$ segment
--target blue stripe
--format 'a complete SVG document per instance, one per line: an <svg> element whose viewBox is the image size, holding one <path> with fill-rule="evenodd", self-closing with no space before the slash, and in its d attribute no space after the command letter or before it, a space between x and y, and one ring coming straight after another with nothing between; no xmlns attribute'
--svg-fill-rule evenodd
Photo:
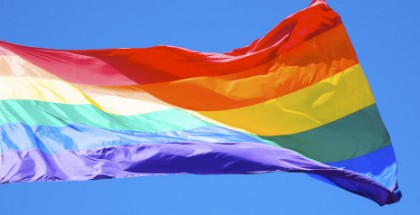
<svg viewBox="0 0 420 215"><path fill-rule="evenodd" d="M355 172L372 179L390 190L394 189L397 184L397 177L396 179L397 167L396 160L393 148L391 145L385 147L375 151L356 158L351 159L342 161L327 163L329 165L334 167L343 168Z"/></svg>
<svg viewBox="0 0 420 215"><path fill-rule="evenodd" d="M86 150L114 146L138 144L179 143L237 143L246 142L263 143L261 141L242 133L216 126L205 126L193 129L176 131L158 132L120 131L109 130L100 128L94 128L83 125L72 124L64 127L42 126L31 126L21 123L1 125L0 128L1 153L13 151L18 151L39 150L45 153L51 154L63 151L74 150Z"/></svg>

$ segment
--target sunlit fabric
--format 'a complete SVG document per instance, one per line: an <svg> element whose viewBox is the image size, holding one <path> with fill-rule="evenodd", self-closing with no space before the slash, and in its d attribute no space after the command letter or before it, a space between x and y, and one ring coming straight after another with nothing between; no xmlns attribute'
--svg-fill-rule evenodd
<svg viewBox="0 0 420 215"><path fill-rule="evenodd" d="M313 1L309 7L286 18L263 37L244 47L225 53L206 53L170 46L138 48L89 50L58 50L28 47L0 41L0 183L44 181L88 180L179 173L204 174L242 174L276 172L303 172L349 191L371 199L381 205L397 202L401 198L396 179L397 166L391 142L380 116L369 86L340 18L323 0Z"/></svg>

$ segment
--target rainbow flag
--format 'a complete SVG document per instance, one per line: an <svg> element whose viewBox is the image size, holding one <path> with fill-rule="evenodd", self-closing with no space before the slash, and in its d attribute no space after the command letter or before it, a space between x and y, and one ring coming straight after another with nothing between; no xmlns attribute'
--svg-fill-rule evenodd
<svg viewBox="0 0 420 215"><path fill-rule="evenodd" d="M381 205L397 202L401 198L396 179L397 167L393 149L370 89L340 18L324 1L318 0L305 9L288 17L263 37L244 47L225 53L204 53L171 46L160 46L145 48L88 50L57 50L28 47L0 41L0 183L39 181L86 180L180 173L205 174L241 174L275 172L304 172L349 191L369 198Z"/></svg>

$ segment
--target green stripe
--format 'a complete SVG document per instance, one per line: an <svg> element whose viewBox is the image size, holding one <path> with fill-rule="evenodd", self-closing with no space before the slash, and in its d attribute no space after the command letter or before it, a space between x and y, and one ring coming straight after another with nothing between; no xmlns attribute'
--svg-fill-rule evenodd
<svg viewBox="0 0 420 215"><path fill-rule="evenodd" d="M334 162L354 158L377 150L391 144L388 134L384 126L378 111L376 105L374 104L333 122L317 128L292 135L278 136L258 136L266 142L298 152L307 157L322 162Z"/></svg>
<svg viewBox="0 0 420 215"><path fill-rule="evenodd" d="M31 126L41 125L50 126L65 126L69 124L80 124L98 128L102 128L112 130L119 130L142 131L150 132L157 131L162 132L167 131L191 129L201 127L209 124L183 111L176 109L171 109L142 114L126 116L117 115L104 112L89 104L77 105L54 103L30 100L2 100L0 103L0 125L12 123L24 123Z"/></svg>

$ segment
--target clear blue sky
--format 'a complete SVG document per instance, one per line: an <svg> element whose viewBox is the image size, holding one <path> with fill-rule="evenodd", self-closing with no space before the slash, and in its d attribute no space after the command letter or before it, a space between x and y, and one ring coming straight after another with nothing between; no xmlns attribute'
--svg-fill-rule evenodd
<svg viewBox="0 0 420 215"><path fill-rule="evenodd" d="M383 118L392 138L399 164L399 182L404 195L401 202L390 206L380 207L373 202L311 178L303 174L281 173L258 175L231 175L219 176L179 175L146 177L83 182L27 183L0 186L0 213L5 215L24 214L216 214L242 215L247 214L394 214L420 214L420 145L418 136L420 125L419 67L420 33L419 1L413 0L402 1L330 0L329 4L341 15L365 72L369 80ZM215 0L209 1L187 0L130 0L91 0L36 0L0 0L0 40L32 46L65 49L85 49L119 47L141 47L165 44L180 46L201 51L223 52L237 47L241 47L262 36L284 18L290 14L307 6L311 0L267 0L251 1Z"/></svg>

